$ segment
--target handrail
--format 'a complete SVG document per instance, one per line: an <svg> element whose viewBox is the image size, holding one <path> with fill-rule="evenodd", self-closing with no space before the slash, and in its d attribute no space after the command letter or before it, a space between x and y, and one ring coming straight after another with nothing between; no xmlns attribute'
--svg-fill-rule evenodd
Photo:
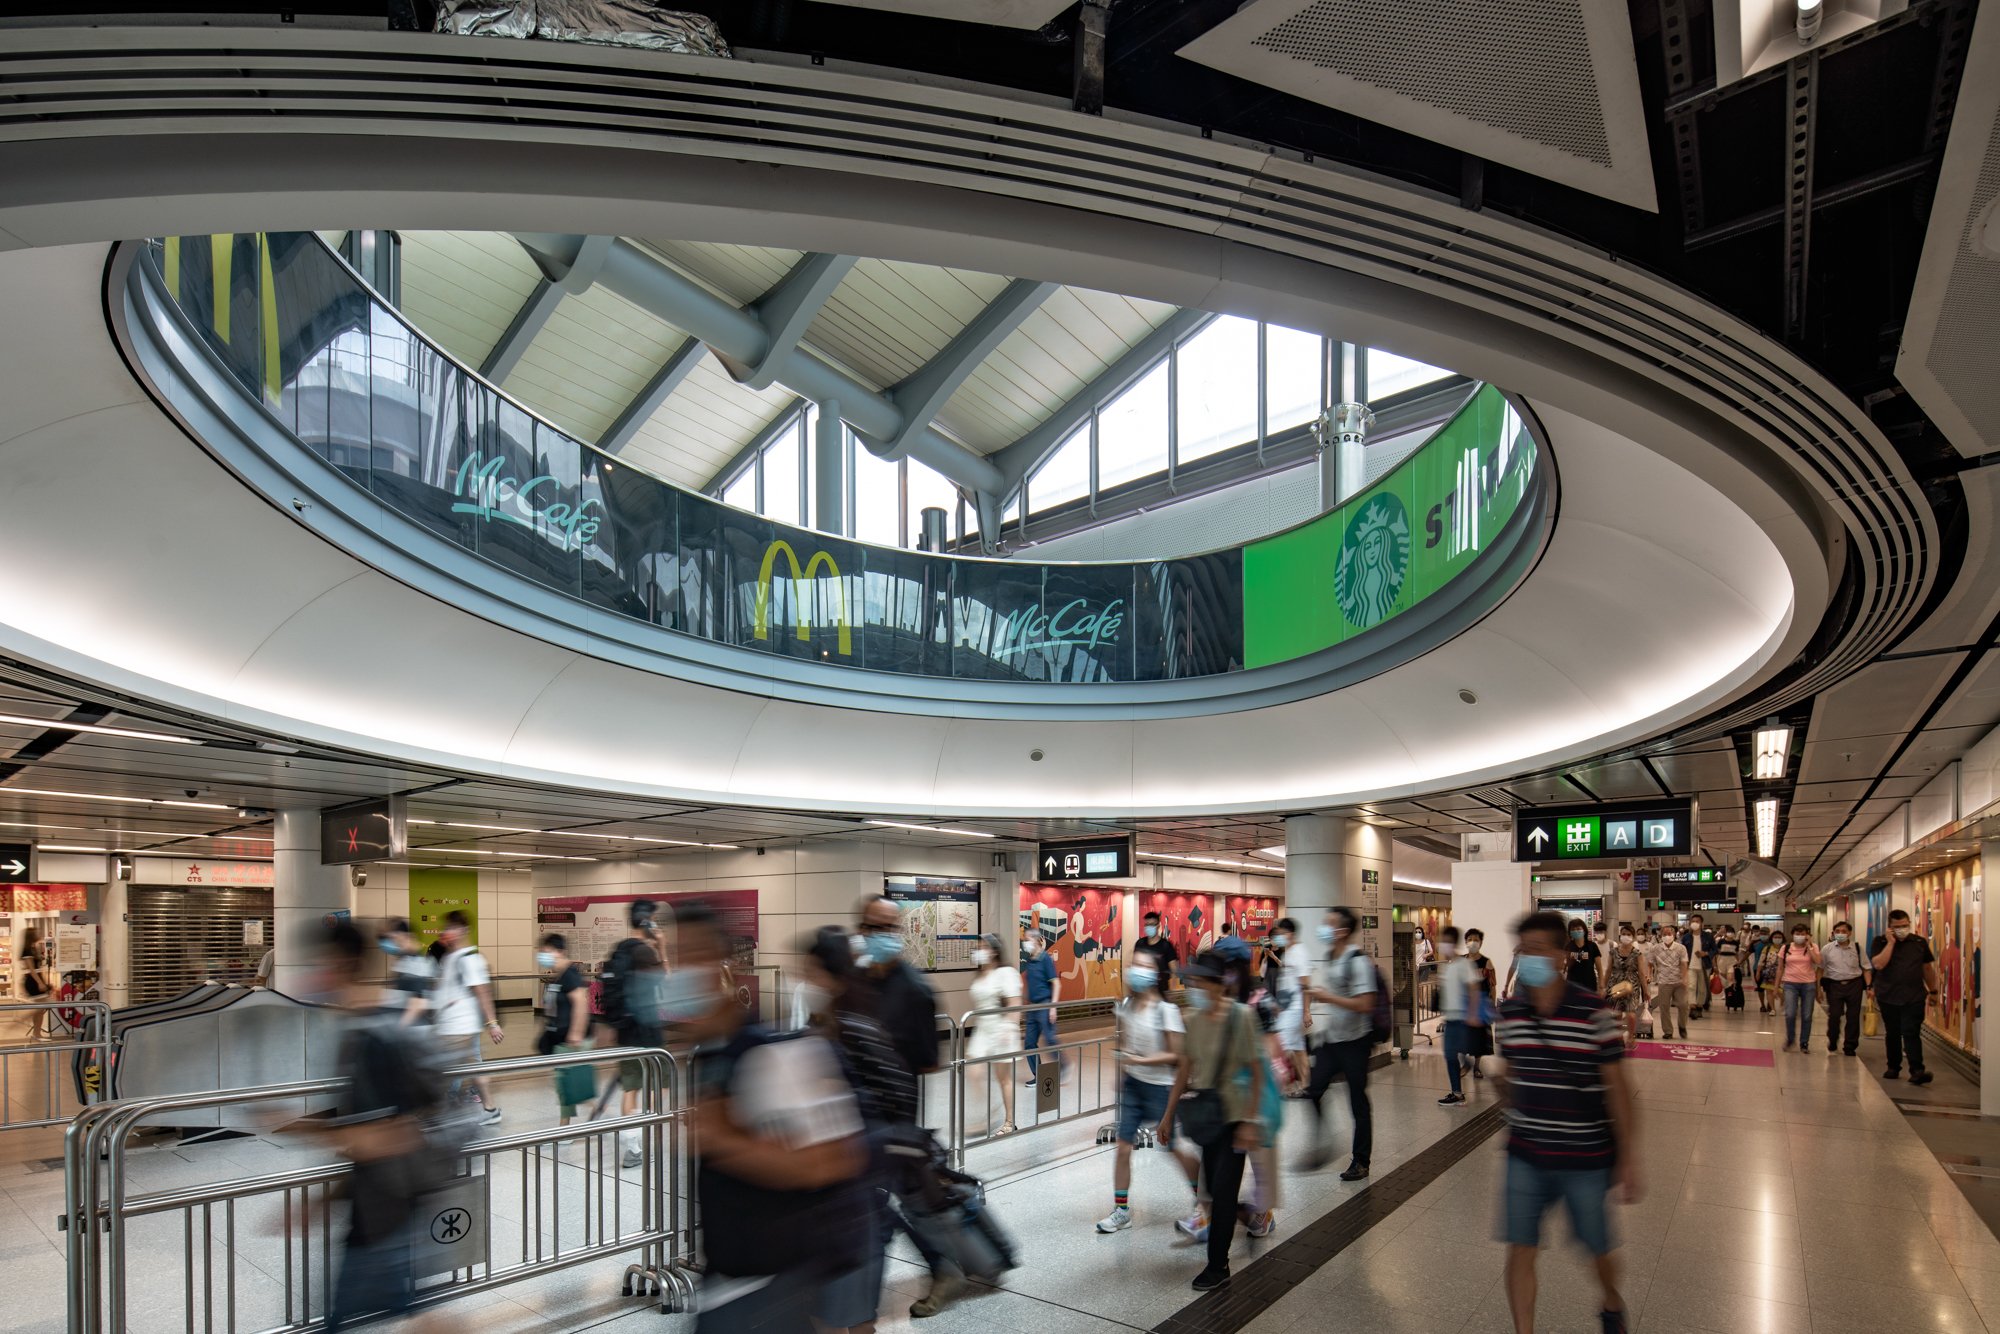
<svg viewBox="0 0 2000 1334"><path fill-rule="evenodd" d="M1486 385L1400 465L1336 510L1242 548L1147 562L1041 564L874 547L764 519L669 484L560 431L444 355L311 233L260 233L230 238L170 238L145 245L137 267L190 335L292 438L380 505L521 580L679 634L791 659L812 672L828 666L979 683L1152 686L1307 660L1315 677L1411 657L1456 632L1453 615L1504 597L1498 576L1462 579L1475 565L1492 572L1549 520L1549 477L1531 433L1499 392ZM1387 576L1328 580L1327 569L1346 547L1369 545L1368 567ZM1420 616L1405 615L1449 585L1457 592ZM1449 541L1436 541L1438 514L1460 515Z"/></svg>

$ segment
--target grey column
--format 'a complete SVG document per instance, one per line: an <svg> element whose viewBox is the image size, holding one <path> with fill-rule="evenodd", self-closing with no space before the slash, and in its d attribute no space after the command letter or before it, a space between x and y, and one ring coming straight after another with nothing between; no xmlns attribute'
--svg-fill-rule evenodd
<svg viewBox="0 0 2000 1334"><path fill-rule="evenodd" d="M112 879L105 884L98 904L99 918L99 954L98 963L101 992L105 1000L116 1009L129 1004L130 974L130 936L127 916L129 909L127 883L117 878L114 870Z"/></svg>
<svg viewBox="0 0 2000 1334"><path fill-rule="evenodd" d="M1387 957L1393 926L1390 915L1392 840L1375 826L1338 816L1306 815L1286 819L1286 913L1298 920L1302 932L1314 931L1330 907L1344 906L1377 923L1372 930L1364 926L1360 937L1365 951L1377 959Z"/></svg>
<svg viewBox="0 0 2000 1334"><path fill-rule="evenodd" d="M306 975L313 967L313 946L323 929L323 920L328 913L352 908L348 868L321 865L320 812L316 809L278 810L274 820L274 956L271 987L294 997L306 995Z"/></svg>
<svg viewBox="0 0 2000 1334"><path fill-rule="evenodd" d="M814 527L819 531L834 535L845 535L847 496L845 469L845 427L838 400L825 400L818 403L813 460Z"/></svg>

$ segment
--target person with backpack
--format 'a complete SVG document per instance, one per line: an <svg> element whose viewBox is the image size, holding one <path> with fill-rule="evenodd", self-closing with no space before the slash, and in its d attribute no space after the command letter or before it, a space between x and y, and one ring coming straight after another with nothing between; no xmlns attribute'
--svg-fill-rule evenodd
<svg viewBox="0 0 2000 1334"><path fill-rule="evenodd" d="M681 907L677 917L678 967L664 978L660 1015L674 1039L694 1044L690 1088L696 1194L706 1260L696 1334L808 1334L821 1291L863 1262L874 1233L867 1187L868 1143L855 1092L824 1033L781 1033L755 1020L723 982L729 942L716 915L702 904Z"/></svg>
<svg viewBox="0 0 2000 1334"><path fill-rule="evenodd" d="M628 909L629 930L600 967L600 1003L604 1024L610 1031L613 1045L624 1047L662 1047L660 1005L666 979L664 967L658 948L657 903L639 898ZM637 1059L620 1060L617 1076L621 1093L621 1115L635 1115L645 1077L645 1066ZM622 1168L636 1168L643 1162L637 1130L620 1131Z"/></svg>
<svg viewBox="0 0 2000 1334"><path fill-rule="evenodd" d="M1784 1050L1809 1052L1813 1012L1821 959L1820 952L1811 940L1809 929L1803 922L1792 927L1789 940L1779 948L1779 974L1782 987L1785 1030Z"/></svg>
<svg viewBox="0 0 2000 1334"><path fill-rule="evenodd" d="M498 1021L491 979L485 960L470 942L469 919L459 909L447 912L440 938L446 949L432 997L436 1036L449 1064L473 1064L481 1060L481 1037L498 1045L505 1035ZM494 1104L489 1080L481 1074L470 1079L487 1124L500 1121L503 1112Z"/></svg>
<svg viewBox="0 0 2000 1334"><path fill-rule="evenodd" d="M1359 918L1350 908L1339 904L1329 909L1318 933L1329 950L1317 985L1308 984L1305 992L1314 1006L1312 1079L1305 1096L1314 1113L1316 1128L1314 1146L1304 1159L1301 1170L1318 1170L1332 1157L1322 1100L1336 1078L1346 1082L1354 1125L1350 1165L1339 1176L1349 1182L1367 1178L1372 1150L1372 1112L1367 1090L1368 1065L1374 1046L1387 1035L1378 1037L1378 1023L1386 1029L1386 1014L1378 1014L1378 999L1385 1000L1373 962L1361 951L1358 941Z"/></svg>
<svg viewBox="0 0 2000 1334"><path fill-rule="evenodd" d="M536 965L542 972L555 975L547 987L543 1029L537 1041L537 1054L544 1055L587 1050L591 1016L590 992L580 967L569 957L567 937L557 932L543 935L535 956ZM589 1102L594 1092L589 1065L559 1067L553 1076L558 1098L560 1124L568 1125L582 1105Z"/></svg>

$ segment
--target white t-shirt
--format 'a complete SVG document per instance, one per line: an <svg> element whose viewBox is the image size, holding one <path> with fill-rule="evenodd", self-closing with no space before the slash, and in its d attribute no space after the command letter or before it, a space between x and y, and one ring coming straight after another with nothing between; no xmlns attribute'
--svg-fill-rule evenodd
<svg viewBox="0 0 2000 1334"><path fill-rule="evenodd" d="M484 959L476 950L469 947L446 956L441 965L432 998L437 1033L448 1036L465 1036L481 1032L485 1027L482 1009L471 988L490 984L490 974Z"/></svg>
<svg viewBox="0 0 2000 1334"><path fill-rule="evenodd" d="M973 1010L992 1010L1020 1004L1023 993L1023 983L1019 971L1012 966L1000 965L975 978L968 989ZM1019 1029L1020 1015L980 1015L974 1020L976 1028Z"/></svg>
<svg viewBox="0 0 2000 1334"><path fill-rule="evenodd" d="M397 955L391 963L391 988L388 1001L389 1008L407 1009L414 1001L428 993L434 972L433 962L424 955Z"/></svg>
<svg viewBox="0 0 2000 1334"><path fill-rule="evenodd" d="M1138 1005L1128 996L1117 1007L1120 1050L1131 1056L1154 1056L1168 1050L1167 1034L1186 1032L1179 1008L1156 997ZM1127 1064L1124 1071L1139 1082L1169 1087L1174 1081L1177 1069L1171 1064L1135 1066Z"/></svg>
<svg viewBox="0 0 2000 1334"><path fill-rule="evenodd" d="M1302 986L1311 970L1311 955L1305 946L1294 943L1285 948L1282 957L1282 975L1279 980L1281 992L1292 998L1291 1007L1298 1007L1303 998Z"/></svg>

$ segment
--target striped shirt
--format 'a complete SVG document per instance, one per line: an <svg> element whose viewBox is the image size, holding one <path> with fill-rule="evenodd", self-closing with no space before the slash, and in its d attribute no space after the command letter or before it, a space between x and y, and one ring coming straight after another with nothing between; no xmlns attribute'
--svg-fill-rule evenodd
<svg viewBox="0 0 2000 1334"><path fill-rule="evenodd" d="M1619 1016L1601 998L1570 983L1554 1014L1538 1014L1525 992L1502 1003L1496 1031L1499 1051L1508 1064L1510 1153L1545 1169L1588 1170L1613 1166L1615 1153L1603 1069L1624 1056Z"/></svg>

